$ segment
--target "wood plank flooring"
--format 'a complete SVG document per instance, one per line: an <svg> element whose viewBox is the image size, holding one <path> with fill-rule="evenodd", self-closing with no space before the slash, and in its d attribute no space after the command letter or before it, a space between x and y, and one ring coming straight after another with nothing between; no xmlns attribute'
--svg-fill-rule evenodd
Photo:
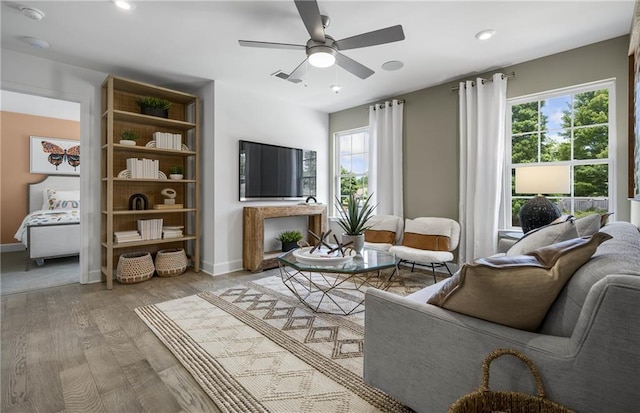
<svg viewBox="0 0 640 413"><path fill-rule="evenodd" d="M122 285L115 282L113 290L106 290L105 284L81 285L77 284L3 296L1 300L1 376L0 411L8 412L219 412L219 410L186 370L136 315L133 311L136 307L161 302L268 276L274 272L255 274L243 272L214 277L201 273L188 272L180 276L169 278L153 278L147 282L131 285Z"/></svg>

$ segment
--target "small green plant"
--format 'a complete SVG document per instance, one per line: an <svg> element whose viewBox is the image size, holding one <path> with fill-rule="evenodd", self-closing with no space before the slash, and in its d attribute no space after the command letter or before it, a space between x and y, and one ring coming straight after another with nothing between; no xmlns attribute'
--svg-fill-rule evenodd
<svg viewBox="0 0 640 413"><path fill-rule="evenodd" d="M167 110L171 107L172 103L166 99L150 96L141 97L136 99L136 103L142 108L146 107L149 108L163 109Z"/></svg>
<svg viewBox="0 0 640 413"><path fill-rule="evenodd" d="M378 205L371 206L369 203L370 197L363 198L362 201L362 205L360 205L361 199L352 193L346 200L346 206L341 203L340 199L336 196L336 208L339 214L337 222L344 231L346 235L358 235L363 234L365 230L369 228L366 224L373 214L373 211Z"/></svg>
<svg viewBox="0 0 640 413"><path fill-rule="evenodd" d="M183 174L183 168L180 166L174 166L170 167L170 174L179 174L179 175Z"/></svg>
<svg viewBox="0 0 640 413"><path fill-rule="evenodd" d="M131 131L123 131L120 136L121 140L127 140L136 141L139 137L135 132Z"/></svg>
<svg viewBox="0 0 640 413"><path fill-rule="evenodd" d="M292 231L284 231L280 233L276 239L284 243L296 242L302 239L302 234L298 231L294 230Z"/></svg>

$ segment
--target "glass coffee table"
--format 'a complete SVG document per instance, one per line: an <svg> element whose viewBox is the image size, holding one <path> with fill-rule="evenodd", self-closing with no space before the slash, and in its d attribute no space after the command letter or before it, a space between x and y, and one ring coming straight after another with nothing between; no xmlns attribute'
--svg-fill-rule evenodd
<svg viewBox="0 0 640 413"><path fill-rule="evenodd" d="M364 311L364 294L367 288L388 289L392 278L397 272L399 259L387 252L368 248L364 248L362 254L353 256L348 262L327 264L319 260L300 259L300 253L293 250L279 256L278 260L281 278L286 287L304 304L315 312L347 315Z"/></svg>

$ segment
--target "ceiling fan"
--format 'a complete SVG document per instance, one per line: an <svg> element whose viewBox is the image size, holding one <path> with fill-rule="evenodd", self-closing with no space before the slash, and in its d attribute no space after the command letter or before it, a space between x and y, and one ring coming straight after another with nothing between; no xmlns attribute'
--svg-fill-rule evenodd
<svg viewBox="0 0 640 413"><path fill-rule="evenodd" d="M305 26L311 37L304 45L243 40L239 40L240 46L281 49L306 50L307 57L294 70L291 74L287 75L281 72L277 72L277 76L295 83L300 83L305 61L316 67L329 67L336 63L343 68L361 79L365 79L374 74L373 70L344 55L341 51L389 43L404 40L405 36L401 25L392 26L335 41L331 36L327 35L324 29L329 25L329 17L320 14L316 0L293 0L296 6Z"/></svg>

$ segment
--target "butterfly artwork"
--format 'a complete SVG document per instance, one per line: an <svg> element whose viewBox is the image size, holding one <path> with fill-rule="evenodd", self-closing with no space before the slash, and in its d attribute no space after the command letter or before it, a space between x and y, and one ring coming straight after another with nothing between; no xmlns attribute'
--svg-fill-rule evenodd
<svg viewBox="0 0 640 413"><path fill-rule="evenodd" d="M80 164L80 145L73 146L68 149L64 149L60 146L47 141L41 141L42 148L45 153L49 153L48 162L55 166L57 171L59 165L66 161L70 165L74 168L74 172Z"/></svg>
<svg viewBox="0 0 640 413"><path fill-rule="evenodd" d="M30 172L35 173L66 174L78 175L80 164L80 146L78 140L69 140L37 137L31 136L31 168Z"/></svg>

